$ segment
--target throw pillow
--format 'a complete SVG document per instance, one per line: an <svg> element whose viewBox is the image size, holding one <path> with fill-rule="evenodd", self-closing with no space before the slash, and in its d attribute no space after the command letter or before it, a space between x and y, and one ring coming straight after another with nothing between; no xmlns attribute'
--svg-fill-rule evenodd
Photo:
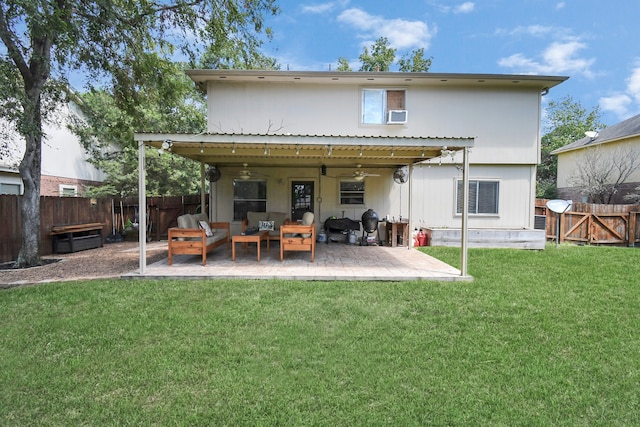
<svg viewBox="0 0 640 427"><path fill-rule="evenodd" d="M274 221L259 221L258 223L258 227L260 231L273 231L274 229Z"/></svg>
<svg viewBox="0 0 640 427"><path fill-rule="evenodd" d="M207 221L201 220L199 223L200 228L204 229L207 237L212 237L214 234L213 230L211 229L209 224Z"/></svg>

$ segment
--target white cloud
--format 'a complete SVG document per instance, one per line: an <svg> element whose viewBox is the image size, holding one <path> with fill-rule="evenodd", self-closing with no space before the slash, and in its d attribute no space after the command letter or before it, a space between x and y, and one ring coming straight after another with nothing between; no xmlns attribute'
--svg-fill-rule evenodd
<svg viewBox="0 0 640 427"><path fill-rule="evenodd" d="M610 111L617 115L622 120L627 118L637 113L640 108L640 60L638 60L631 71L631 75L626 80L627 85L625 92L616 92L608 96L600 98L599 105L603 111Z"/></svg>
<svg viewBox="0 0 640 427"><path fill-rule="evenodd" d="M564 2L560 2L556 4L556 9L563 9L566 5L566 3Z"/></svg>
<svg viewBox="0 0 640 427"><path fill-rule="evenodd" d="M577 39L560 42L552 42L542 53L537 59L528 57L521 53L518 53L505 58L501 58L498 62L500 66L514 69L514 71L529 74L580 74L591 79L594 75L590 67L595 63L595 59L591 58L583 58L578 56L579 51L584 49L588 46Z"/></svg>
<svg viewBox="0 0 640 427"><path fill-rule="evenodd" d="M633 102L631 98L627 95L622 93L618 93L610 96L600 98L599 103L600 106L603 111L609 111L615 114L620 117L627 117L629 114L629 109Z"/></svg>
<svg viewBox="0 0 640 427"><path fill-rule="evenodd" d="M326 13L332 11L337 8L343 8L347 6L350 0L340 0L338 1L333 1L329 2L310 5L302 5L302 11L305 13L319 14Z"/></svg>
<svg viewBox="0 0 640 427"><path fill-rule="evenodd" d="M473 11L475 6L473 2L466 2L454 7L454 13L469 13Z"/></svg>
<svg viewBox="0 0 640 427"><path fill-rule="evenodd" d="M363 45L368 46L372 44L376 39L382 36L388 38L389 42L391 46L398 49L417 48L428 48L431 39L437 31L435 28L430 29L428 25L422 21L399 19L387 19L381 16L372 15L358 8L351 8L342 12L338 17L338 21L342 23L353 27L360 33L359 36L363 41Z"/></svg>

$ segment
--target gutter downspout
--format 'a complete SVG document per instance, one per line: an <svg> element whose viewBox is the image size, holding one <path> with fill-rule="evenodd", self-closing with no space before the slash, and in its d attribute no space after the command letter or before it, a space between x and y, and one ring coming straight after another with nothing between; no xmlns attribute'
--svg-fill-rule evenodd
<svg viewBox="0 0 640 427"><path fill-rule="evenodd" d="M147 221L146 216L147 212L146 197L146 180L145 157L145 146L144 142L140 142L138 147L139 151L138 156L139 184L138 183L139 195L138 205L139 241L139 274L143 276L146 272L146 252L147 230Z"/></svg>

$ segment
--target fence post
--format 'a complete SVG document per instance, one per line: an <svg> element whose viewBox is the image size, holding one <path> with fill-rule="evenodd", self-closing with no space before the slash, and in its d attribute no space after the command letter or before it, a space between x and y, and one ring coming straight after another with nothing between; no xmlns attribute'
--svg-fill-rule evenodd
<svg viewBox="0 0 640 427"><path fill-rule="evenodd" d="M632 247L635 246L636 234L637 212L629 212L628 222L627 225L628 247Z"/></svg>

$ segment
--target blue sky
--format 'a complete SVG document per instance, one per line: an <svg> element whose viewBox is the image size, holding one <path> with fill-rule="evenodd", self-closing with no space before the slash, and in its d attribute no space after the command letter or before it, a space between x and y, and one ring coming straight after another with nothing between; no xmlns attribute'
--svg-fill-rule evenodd
<svg viewBox="0 0 640 427"><path fill-rule="evenodd" d="M266 22L274 31L274 40L264 46L265 54L276 57L284 70L311 71L335 69L338 57L345 57L358 69L358 56L380 36L387 37L393 47L397 48L397 57L416 48L425 48L425 57L434 57L430 72L560 75L571 77L543 98L543 103L569 95L589 111L599 105L603 122L609 126L640 113L640 37L636 29L640 8L640 0L603 1L599 0L487 0L468 1L424 0L278 0L282 13Z"/></svg>

